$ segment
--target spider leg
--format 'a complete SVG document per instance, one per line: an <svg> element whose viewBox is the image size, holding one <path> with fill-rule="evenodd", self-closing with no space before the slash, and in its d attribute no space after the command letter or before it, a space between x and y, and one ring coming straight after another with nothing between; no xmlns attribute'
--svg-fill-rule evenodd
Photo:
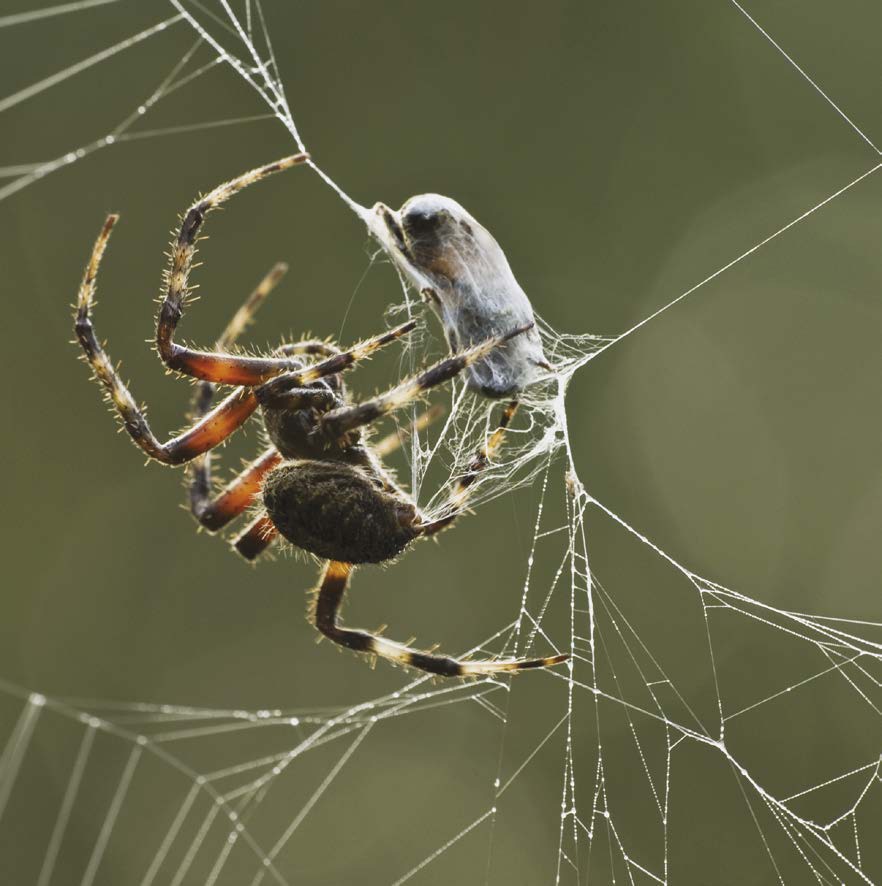
<svg viewBox="0 0 882 886"><path fill-rule="evenodd" d="M165 442L160 442L151 429L143 410L137 404L98 339L91 321L90 311L93 301L98 267L117 216L112 214L107 219L97 239L79 291L75 323L75 332L96 378L104 387L120 418L124 427L136 444L150 457L166 464L181 464L217 445L245 422L259 405L257 397L249 390L242 390L232 393L185 432Z"/></svg>
<svg viewBox="0 0 882 886"><path fill-rule="evenodd" d="M236 477L217 495L213 494L211 462L212 455L210 451L193 460L190 465L188 486L190 510L199 523L211 531L218 531L250 507L259 493L263 477L283 459L274 447L270 447ZM253 318L259 308L287 271L287 264L277 263L250 294L217 340L216 346L220 351L232 347ZM325 342L311 340L283 345L276 351L282 353L330 356L340 352L336 347ZM191 406L191 419L198 420L207 414L211 406L216 386L212 382L202 381L197 387ZM271 402L272 398L259 389L256 393L259 402ZM295 392L288 392L285 396L290 401Z"/></svg>
<svg viewBox="0 0 882 886"><path fill-rule="evenodd" d="M206 215L247 186L272 174L306 162L307 154L297 154L253 170L220 185L194 203L184 216L178 235L172 244L171 262L167 275L167 289L157 317L156 342L159 355L169 369L203 380L234 385L257 385L281 373L304 370L299 384L305 384L327 375L336 373L411 330L416 325L412 322L355 345L347 352L335 354L305 370L298 362L282 356L256 357L197 350L174 343L174 334L181 318L188 293L188 279L196 249L197 239ZM247 318L250 312L246 303L244 310Z"/></svg>
<svg viewBox="0 0 882 886"><path fill-rule="evenodd" d="M322 574L317 594L313 616L314 622L320 632L336 643L357 652L369 654L445 677L466 676L484 676L527 669L552 666L566 661L569 656L564 654L534 659L514 659L482 661L460 660L420 651L359 629L345 628L338 623L338 615L353 567L349 564L336 561L329 561Z"/></svg>
<svg viewBox="0 0 882 886"><path fill-rule="evenodd" d="M265 511L261 512L233 541L233 546L241 556L250 561L254 560L264 552L275 540L278 536L278 531Z"/></svg>
<svg viewBox="0 0 882 886"><path fill-rule="evenodd" d="M511 400L504 408L496 429L487 439L472 459L465 473L458 478L451 491L449 498L449 504L452 509L450 513L445 516L422 525L421 534L427 537L432 536L451 525L464 511L467 504L470 489L476 481L502 443L507 429L517 411L519 404L517 400Z"/></svg>
<svg viewBox="0 0 882 886"><path fill-rule="evenodd" d="M246 421L259 405L258 397L252 390L244 389L231 394L187 431L165 442L160 442L149 426L143 409L138 406L98 339L90 317L98 269L113 227L118 219L118 215L109 215L97 238L79 290L75 322L75 333L96 378L103 385L125 428L134 441L149 457L169 465L182 464L218 445ZM335 354L316 364L305 368L296 360L284 360L287 386L303 385L346 368L361 358L410 331L416 324L412 321L364 342L345 352Z"/></svg>
<svg viewBox="0 0 882 886"><path fill-rule="evenodd" d="M330 438L337 439L354 429L370 423L406 405L434 386L448 381L470 365L486 356L494 349L531 328L532 324L515 329L508 333L488 340L464 351L440 361L382 394L361 403L332 410L324 414L320 420L321 431Z"/></svg>
<svg viewBox="0 0 882 886"><path fill-rule="evenodd" d="M212 496L211 487L202 484L203 475L195 477L190 486L190 505L191 511L201 525L213 532L219 530L248 509L260 492L263 478L282 461L282 457L274 447L270 447L227 484L220 493Z"/></svg>
<svg viewBox="0 0 882 886"><path fill-rule="evenodd" d="M261 455L230 481L216 497L212 492L210 453L204 455L194 470L189 487L190 510L198 521L210 531L218 531L249 508L260 494L264 478L284 459L274 446L270 446ZM253 395L260 403L297 410L311 406L327 408L328 403L335 401L334 395L326 390L303 388L275 393L273 386L278 382L286 381L288 376L282 375L254 390ZM250 541L235 540L234 545L247 560L255 559L275 539L275 529L270 522L272 534L262 526L258 538L266 544L256 545L254 536Z"/></svg>
<svg viewBox="0 0 882 886"><path fill-rule="evenodd" d="M262 304L288 271L288 265L283 262L277 262L261 280L237 311L215 343L215 348L222 351L230 349L251 322Z"/></svg>
<svg viewBox="0 0 882 886"><path fill-rule="evenodd" d="M221 528L245 510L258 490L262 476L281 459L270 459L274 449L269 449L236 478L217 496L213 496L211 452L207 452L191 461L188 472L188 486L190 510L194 517L211 532ZM288 266L277 262L258 284L235 314L215 343L218 350L229 350L252 321L259 308L287 271ZM208 413L211 407L216 387L212 382L202 381L197 386L191 403L190 420L198 420ZM265 461L270 463L261 471Z"/></svg>

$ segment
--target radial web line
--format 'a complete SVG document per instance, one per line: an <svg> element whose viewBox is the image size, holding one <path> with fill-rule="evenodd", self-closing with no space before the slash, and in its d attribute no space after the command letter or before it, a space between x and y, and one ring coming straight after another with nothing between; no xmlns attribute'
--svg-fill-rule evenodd
<svg viewBox="0 0 882 886"><path fill-rule="evenodd" d="M186 819L192 806L200 792L200 786L198 782L194 782L191 786L175 817L168 829L139 886L152 886L157 874L162 866Z"/></svg>
<svg viewBox="0 0 882 886"><path fill-rule="evenodd" d="M20 103L121 52L136 45L181 20L181 15L168 18L125 39L104 50L100 51L0 100L0 113Z"/></svg>
<svg viewBox="0 0 882 886"><path fill-rule="evenodd" d="M748 812L735 799L770 879L792 883L788 865L797 864L801 878L818 882L873 882L874 841L860 841L859 826L875 808L882 758L837 758L835 769L815 772L816 783L786 781L751 760L738 742L739 732L782 708L785 697L812 698L827 682L879 724L882 652L875 622L783 610L704 579L587 493L578 477L565 408L566 387L577 370L879 170L880 162L616 337L560 335L539 317L536 324L555 371L547 385L528 389L501 452L474 486L473 507L519 487L542 482L518 616L467 653L507 657L546 647L573 653L568 666L534 675L532 685L502 677L441 686L427 676L407 679L399 690L351 706L257 711L136 703L61 703L0 683L5 694L25 700L0 757L0 824L12 826L27 778L35 729L52 741L51 712L85 726L49 836L37 886L46 886L64 864L72 818L86 804L81 789L98 752L97 735L125 743L128 757L93 845L81 886L92 886L110 867L112 845L124 848L122 810L143 782L137 761L155 757L187 780L151 845L158 845L139 886L157 886L167 863L172 886L183 886L195 877L209 886L228 881L245 843L253 853L244 859L255 886L269 873L278 884L287 882L277 860L296 849L292 837L306 841L304 822L324 813L328 794L345 790L339 775L358 748L360 765L377 742L362 743L371 730L408 727L405 715L456 708L498 734L494 805L394 882L403 885L489 818L486 882L489 886L499 798L515 804L518 792L509 789L536 760L563 745L557 831L551 821L546 877L563 882L670 882L677 831L670 826L673 753L679 763L694 748L715 750L725 778L733 777ZM145 109L207 71L227 66L254 90L271 113L126 132L144 111L133 112L110 135L50 163L9 165L0 174L13 179L0 198L105 145L278 118L302 151L259 0L216 0L217 14L198 0L171 0L176 16L0 100L2 112L184 19L198 38L144 105ZM603 586L589 560L587 518L593 515L626 531L620 535L687 584L683 596L695 619L694 642L706 669L707 705L690 695L691 687L645 632L640 614L605 574ZM401 449L409 459L413 493L425 513L446 514L447 485L466 471L477 446L493 430L494 408L456 384L450 386L447 416ZM809 664L773 671L770 680L729 695L725 633L732 620L777 644L797 643L812 655ZM526 747L507 761L503 752L519 724L512 719L514 685L540 686L555 702ZM268 823L260 818L318 755L319 748L332 755L307 802ZM737 0L731 1L742 16L878 155L874 143ZM0 18L0 26L101 6L113 0L85 0ZM654 827L638 838L631 829L630 800L641 802ZM309 166L363 220L367 212L312 161ZM634 797L622 794L616 752L627 749ZM399 273L404 302L394 309L419 318L423 309ZM567 522L555 516L543 524L548 490L560 495ZM414 340L401 358L412 367L430 346ZM423 503L421 489L431 470L445 477ZM200 47L215 54L211 62L190 71L187 67ZM548 484L552 463L565 469L556 487ZM236 749L233 758L213 751L226 740ZM199 17L226 42L235 41L233 54L199 21ZM843 792L844 800L829 799L830 785ZM587 730L595 733L586 747L579 745ZM618 742L607 742L612 719ZM103 712L92 717L77 704Z"/></svg>
<svg viewBox="0 0 882 886"><path fill-rule="evenodd" d="M26 23L72 12L79 12L94 7L119 2L119 0L78 0L78 2L70 2L40 9L0 16L0 28Z"/></svg>
<svg viewBox="0 0 882 886"><path fill-rule="evenodd" d="M456 835L424 859L400 878L393 883L392 886L400 886L409 880L420 871L435 860L465 836L481 824L496 811L495 807L488 810L467 826Z"/></svg>
<svg viewBox="0 0 882 886"><path fill-rule="evenodd" d="M31 693L24 707L0 758L0 821L2 819L26 753L30 745L30 741L39 716L44 704L43 696Z"/></svg>
<svg viewBox="0 0 882 886"><path fill-rule="evenodd" d="M497 789L496 798L500 797L535 757L539 752L569 718L570 713L565 713L546 735L542 739L505 782Z"/></svg>
<svg viewBox="0 0 882 886"><path fill-rule="evenodd" d="M94 741L96 730L93 725L87 724L78 751L47 848L36 886L49 886L57 858L71 815Z"/></svg>
<svg viewBox="0 0 882 886"><path fill-rule="evenodd" d="M369 723L360 730L355 739L348 747L294 819L286 829L280 838L267 854L267 859L274 860L290 839L294 833L343 768L373 727L373 723ZM252 886L259 886L264 876L264 871L260 870L252 881Z"/></svg>
<svg viewBox="0 0 882 886"><path fill-rule="evenodd" d="M80 886L92 886L105 852L135 771L143 750L142 744L136 743L132 748L125 767L118 784L82 880Z"/></svg>
<svg viewBox="0 0 882 886"><path fill-rule="evenodd" d="M824 99L873 150L878 154L882 153L871 140L826 92L806 72L756 20L737 0L730 0L733 4L745 17L793 67Z"/></svg>
<svg viewBox="0 0 882 886"><path fill-rule="evenodd" d="M882 163L878 163L865 171L845 185L756 244L655 311L590 354L583 362L588 362L647 324L666 311L705 285L718 277L796 225L882 168ZM574 368L578 368L585 363L577 363Z"/></svg>

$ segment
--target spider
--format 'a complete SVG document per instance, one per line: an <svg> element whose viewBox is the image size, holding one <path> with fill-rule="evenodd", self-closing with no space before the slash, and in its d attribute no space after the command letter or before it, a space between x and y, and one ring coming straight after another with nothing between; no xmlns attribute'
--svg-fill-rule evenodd
<svg viewBox="0 0 882 886"><path fill-rule="evenodd" d="M414 329L413 320L342 350L333 344L312 340L283 344L268 356L247 356L230 351L233 342L285 269L277 265L236 314L213 352L179 345L173 338L186 302L195 245L206 215L246 186L309 160L306 154L297 154L258 168L218 186L190 206L173 241L165 291L157 319L156 344L159 357L170 370L200 380L191 427L161 443L97 338L90 316L99 265L118 215L109 215L98 236L79 289L74 329L87 361L130 437L150 458L171 466L196 461L190 477L190 508L202 526L216 532L262 498L263 512L236 541L236 547L247 559L256 559L278 533L297 547L327 561L323 568L310 614L319 632L343 647L445 677L483 675L556 665L568 659L566 654L534 659L460 660L412 648L370 632L341 625L338 614L355 565L390 561L418 539L432 537L453 523L466 506L469 489L499 447L518 406L515 399L504 405L499 423L450 490L451 512L436 520L428 519L382 465L381 456L395 446L369 446L363 428L408 404L433 387L447 381L531 328L522 325L446 358L371 399L355 404L349 396L340 373ZM208 454L260 409L270 446L214 497ZM212 409L212 393L217 383L236 388Z"/></svg>

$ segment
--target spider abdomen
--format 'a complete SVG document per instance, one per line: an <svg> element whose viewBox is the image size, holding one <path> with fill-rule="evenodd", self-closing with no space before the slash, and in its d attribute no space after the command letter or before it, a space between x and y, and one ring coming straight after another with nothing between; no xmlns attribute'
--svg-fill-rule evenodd
<svg viewBox="0 0 882 886"><path fill-rule="evenodd" d="M382 483L360 468L333 461L302 460L286 462L271 472L264 481L263 498L268 514L283 537L296 546L326 559L351 563L380 563L395 557L417 536L417 512L412 503L384 487Z"/></svg>

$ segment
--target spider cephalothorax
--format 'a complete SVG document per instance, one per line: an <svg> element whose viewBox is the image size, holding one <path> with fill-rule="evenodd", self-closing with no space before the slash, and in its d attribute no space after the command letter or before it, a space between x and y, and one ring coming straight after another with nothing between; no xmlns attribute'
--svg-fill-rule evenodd
<svg viewBox="0 0 882 886"><path fill-rule="evenodd" d="M353 565L391 561L416 539L433 536L454 522L464 508L468 490L499 446L518 405L515 400L504 406L498 427L451 488L451 507L445 517L429 521L383 467L381 459L397 445L388 439L372 446L363 437L362 428L412 402L425 391L503 352L532 331L532 322L503 328L365 402L351 402L340 373L409 332L417 325L411 321L343 350L328 342L311 340L284 344L265 357L233 353L232 344L286 268L277 264L237 313L213 350L203 351L178 344L173 338L185 305L196 240L207 213L252 182L305 161L307 155L299 154L251 171L212 190L189 209L174 240L166 291L157 319L157 353L168 368L202 381L196 392L192 427L166 442L159 441L98 340L91 320L96 274L116 217L109 216L96 242L79 291L75 329L86 358L133 441L151 458L170 465L191 464L189 491L191 511L203 526L215 532L260 503L262 507L233 544L246 559L255 560L280 535L301 549L327 560L318 590L313 616L319 631L343 646L445 676L486 674L558 664L567 656L523 660L461 661L408 648L368 632L342 627L337 619ZM259 410L271 445L217 495L212 491L210 452ZM214 387L218 384L234 386L233 392L212 409ZM424 424L432 419L431 411L417 421Z"/></svg>

